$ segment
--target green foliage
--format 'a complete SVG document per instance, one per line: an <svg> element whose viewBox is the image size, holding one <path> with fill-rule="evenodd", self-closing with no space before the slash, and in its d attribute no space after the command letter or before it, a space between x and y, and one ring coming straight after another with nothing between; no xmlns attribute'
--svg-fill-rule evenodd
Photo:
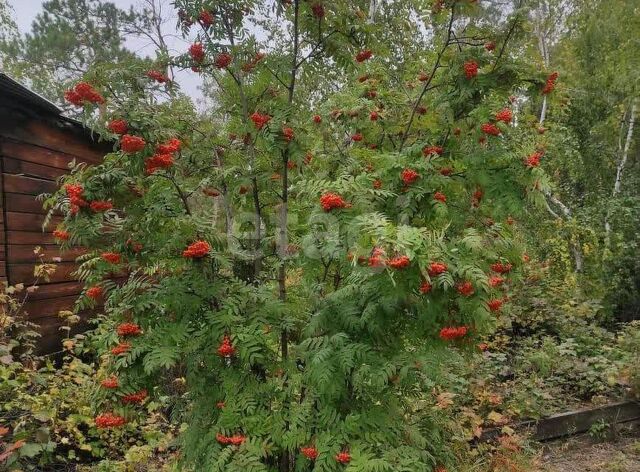
<svg viewBox="0 0 640 472"><path fill-rule="evenodd" d="M96 428L94 421L94 410L100 388L98 379L105 375L94 362L88 361L89 353L81 340L65 339L64 352L60 359L36 355L34 348L39 335L35 330L37 326L27 321L21 309L30 294L38 287L4 287L0 300L3 309L0 315L0 442L0 464L4 470L50 470L64 464L95 464L99 471L104 458L109 470L126 470L130 467L151 463L152 455L166 450L171 445L174 433L167 423L164 413L168 402L168 397L161 397L145 406L146 415L137 422L132 422L123 430L107 431ZM82 356L76 356L75 349L85 351ZM160 457L154 461L159 466Z"/></svg>
<svg viewBox="0 0 640 472"><path fill-rule="evenodd" d="M603 327L602 307L596 300L578 296L571 288L557 283L544 267L532 267L527 280L518 291L520 303L500 320L498 331L491 337L482 361L476 367L473 383L490 386L493 392L503 398L499 412L519 417L535 418L579 407L586 402L600 403L617 400L637 393L637 347L638 323L607 328ZM549 278L537 279L542 274Z"/></svg>

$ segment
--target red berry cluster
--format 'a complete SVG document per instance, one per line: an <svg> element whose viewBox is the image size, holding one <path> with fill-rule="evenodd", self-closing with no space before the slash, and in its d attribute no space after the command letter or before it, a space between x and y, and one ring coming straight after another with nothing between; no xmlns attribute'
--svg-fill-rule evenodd
<svg viewBox="0 0 640 472"><path fill-rule="evenodd" d="M369 49L366 49L361 51L356 54L355 59L358 63L361 63L369 59L373 56L373 52Z"/></svg>
<svg viewBox="0 0 640 472"><path fill-rule="evenodd" d="M109 122L107 126L108 130L116 134L121 135L125 134L128 130L128 123L123 119L116 119Z"/></svg>
<svg viewBox="0 0 640 472"><path fill-rule="evenodd" d="M423 280L420 286L419 290L421 294L425 294L429 293L432 289L433 288L432 284L425 280Z"/></svg>
<svg viewBox="0 0 640 472"><path fill-rule="evenodd" d="M230 357L234 355L236 351L235 347L233 346L229 335L225 335L221 344L217 350L218 355L226 358Z"/></svg>
<svg viewBox="0 0 640 472"><path fill-rule="evenodd" d="M246 436L238 434L231 436L226 436L217 432L216 439L220 444L225 445L230 445L239 446L246 441Z"/></svg>
<svg viewBox="0 0 640 472"><path fill-rule="evenodd" d="M457 283L456 289L460 294L466 297L467 297L471 296L474 292L474 288L471 282L469 281L465 281L458 284Z"/></svg>
<svg viewBox="0 0 640 472"><path fill-rule="evenodd" d="M180 139L176 138L172 138L164 143L160 144L156 146L156 153L165 154L169 154L179 152L182 146L182 143Z"/></svg>
<svg viewBox="0 0 640 472"><path fill-rule="evenodd" d="M355 142L359 142L363 140L364 137L362 133L355 133L351 136L351 140Z"/></svg>
<svg viewBox="0 0 640 472"><path fill-rule="evenodd" d="M467 335L468 327L464 326L459 327L445 327L440 330L439 336L441 339L449 341L461 338Z"/></svg>
<svg viewBox="0 0 640 472"><path fill-rule="evenodd" d="M439 275L440 275L448 270L448 267L446 263L440 262L431 262L428 268L428 273L430 277L435 277Z"/></svg>
<svg viewBox="0 0 640 472"><path fill-rule="evenodd" d="M143 402L148 396L148 392L145 388L141 390L131 394L124 395L121 399L123 404L138 404Z"/></svg>
<svg viewBox="0 0 640 472"><path fill-rule="evenodd" d="M207 10L202 10L198 16L198 20L203 27L206 28L210 27L214 22L215 20L215 16L212 12Z"/></svg>
<svg viewBox="0 0 640 472"><path fill-rule="evenodd" d="M410 185L412 184L420 178L420 174L416 171L413 169L409 168L405 168L401 173L401 179L405 185Z"/></svg>
<svg viewBox="0 0 640 472"><path fill-rule="evenodd" d="M101 254L101 258L106 261L112 264L119 264L121 261L121 256L119 253L111 252L106 252Z"/></svg>
<svg viewBox="0 0 640 472"><path fill-rule="evenodd" d="M548 76L545 86L542 91L542 94L546 95L551 93L555 88L555 84L559 76L558 72L554 72Z"/></svg>
<svg viewBox="0 0 640 472"><path fill-rule="evenodd" d="M446 195L441 192L437 191L436 193L435 191L434 198L435 200L440 202L444 204L445 202L446 204L447 199Z"/></svg>
<svg viewBox="0 0 640 472"><path fill-rule="evenodd" d="M292 128L288 127L283 127L282 132L283 137L284 139L287 143L291 142L294 138L294 131ZM294 162L292 161L288 161L292 163Z"/></svg>
<svg viewBox="0 0 640 472"><path fill-rule="evenodd" d="M215 67L219 69L224 69L228 67L231 63L233 59L231 55L227 53L220 53L215 57L214 62Z"/></svg>
<svg viewBox="0 0 640 472"><path fill-rule="evenodd" d="M368 260L368 265L371 267L380 267L384 266L386 262L384 249L378 247L374 247Z"/></svg>
<svg viewBox="0 0 640 472"><path fill-rule="evenodd" d="M123 354L127 352L131 349L131 344L126 342L122 342L110 350L112 355L117 356Z"/></svg>
<svg viewBox="0 0 640 472"><path fill-rule="evenodd" d="M56 239L65 241L69 239L70 235L67 231L63 230L57 229L53 231L53 235Z"/></svg>
<svg viewBox="0 0 640 472"><path fill-rule="evenodd" d="M490 286L495 288L501 286L505 281L505 279L499 276L491 276L488 281Z"/></svg>
<svg viewBox="0 0 640 472"><path fill-rule="evenodd" d="M110 377L105 379L101 381L101 386L104 388L111 389L115 389L119 387L119 382L117 377L113 376Z"/></svg>
<svg viewBox="0 0 640 472"><path fill-rule="evenodd" d="M65 184L64 187L66 193L69 198L71 207L71 213L75 214L79 211L80 207L85 207L89 204L84 198L84 189L81 185L77 184Z"/></svg>
<svg viewBox="0 0 640 472"><path fill-rule="evenodd" d="M488 309L492 312L498 312L500 311L503 304L503 300L499 299L492 299L487 302Z"/></svg>
<svg viewBox="0 0 640 472"><path fill-rule="evenodd" d="M422 152L425 157L427 157L431 155L442 155L443 151L443 147L435 145L433 146L427 146L423 148Z"/></svg>
<svg viewBox="0 0 640 472"><path fill-rule="evenodd" d="M501 121L507 124L511 122L513 115L512 111L508 108L504 108L495 114L495 118L497 121Z"/></svg>
<svg viewBox="0 0 640 472"><path fill-rule="evenodd" d="M200 43L193 43L189 48L189 53L191 57L195 62L199 63L203 62L204 58L205 58L205 54L203 45Z"/></svg>
<svg viewBox="0 0 640 472"><path fill-rule="evenodd" d="M121 150L126 153L135 153L140 151L145 148L146 143L144 139L140 137L127 134L122 136L120 142Z"/></svg>
<svg viewBox="0 0 640 472"><path fill-rule="evenodd" d="M335 209L339 209L348 208L349 204L338 194L330 192L325 192L320 198L320 203L322 207L325 212L329 212Z"/></svg>
<svg viewBox="0 0 640 472"><path fill-rule="evenodd" d="M401 256L397 256L387 261L387 265L392 268L398 270L404 269L410 266L410 260L408 256L404 255Z"/></svg>
<svg viewBox="0 0 640 472"><path fill-rule="evenodd" d="M317 458L319 453L318 452L317 448L313 446L306 446L299 449L304 456L313 461Z"/></svg>
<svg viewBox="0 0 640 472"><path fill-rule="evenodd" d="M453 169L450 167L444 167L439 170L439 173L444 176L449 176L453 173Z"/></svg>
<svg viewBox="0 0 640 472"><path fill-rule="evenodd" d="M480 126L482 127L481 128L482 132L488 135L495 136L499 136L501 133L501 131L495 124L491 123L485 123Z"/></svg>
<svg viewBox="0 0 640 472"><path fill-rule="evenodd" d="M95 213L103 212L113 209L113 204L109 201L97 200L90 203L90 209Z"/></svg>
<svg viewBox="0 0 640 472"><path fill-rule="evenodd" d="M464 72L467 79L471 79L477 76L478 72L478 63L472 60L464 63L463 66Z"/></svg>
<svg viewBox="0 0 640 472"><path fill-rule="evenodd" d="M75 106L82 106L86 103L102 104L105 103L105 98L89 84L85 82L79 82L75 87L64 92L64 98Z"/></svg>
<svg viewBox="0 0 640 472"><path fill-rule="evenodd" d="M319 115L317 114L313 116L312 119L314 123L319 124L322 122L322 117Z"/></svg>
<svg viewBox="0 0 640 472"><path fill-rule="evenodd" d="M96 300L96 299L100 298L103 292L102 288L98 286L94 286L87 289L86 294L89 298Z"/></svg>
<svg viewBox="0 0 640 472"><path fill-rule="evenodd" d="M169 78L164 74L157 70L150 70L146 72L146 76L153 80L154 80L159 83L164 83L169 82Z"/></svg>
<svg viewBox="0 0 640 472"><path fill-rule="evenodd" d="M129 322L125 322L117 326L116 331L117 335L122 337L131 336L139 336L142 332L140 326L134 323Z"/></svg>
<svg viewBox="0 0 640 472"><path fill-rule="evenodd" d="M383 183L381 179L375 179L373 183L373 188L375 189L379 189L381 188Z"/></svg>
<svg viewBox="0 0 640 472"><path fill-rule="evenodd" d="M498 262L491 265L491 270L494 272L502 274L508 273L510 272L512 268L512 264L510 263L506 263Z"/></svg>
<svg viewBox="0 0 640 472"><path fill-rule="evenodd" d="M342 451L335 456L336 461L342 464L347 464L351 461L351 457L350 453L346 451Z"/></svg>
<svg viewBox="0 0 640 472"><path fill-rule="evenodd" d="M98 415L95 419L95 423L98 428L102 429L109 428L113 428L122 426L127 423L124 417L110 413L103 413L105 414Z"/></svg>
<svg viewBox="0 0 640 472"><path fill-rule="evenodd" d="M496 43L493 41L487 41L484 46L485 50L489 51L490 52L496 49Z"/></svg>
<svg viewBox="0 0 640 472"><path fill-rule="evenodd" d="M524 163L526 167L531 168L538 167L540 164L540 160L543 155L543 153L539 151L538 151L531 154L524 159Z"/></svg>
<svg viewBox="0 0 640 472"><path fill-rule="evenodd" d="M256 111L250 117L250 118L254 124L257 129L260 130L270 121L272 117L270 115L266 114L262 114Z"/></svg>
<svg viewBox="0 0 640 472"><path fill-rule="evenodd" d="M173 155L166 153L163 154L157 153L152 156L146 159L145 160L145 173L149 175L152 174L159 169L163 169L170 168L174 164Z"/></svg>
<svg viewBox="0 0 640 472"><path fill-rule="evenodd" d="M211 249L210 244L206 241L201 240L195 242L190 245L183 251L182 256L186 258L197 259L202 258L208 255Z"/></svg>

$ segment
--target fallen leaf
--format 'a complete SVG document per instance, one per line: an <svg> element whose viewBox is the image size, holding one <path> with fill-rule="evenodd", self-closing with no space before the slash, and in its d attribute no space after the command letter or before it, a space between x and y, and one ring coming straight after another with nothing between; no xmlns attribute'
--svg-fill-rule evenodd
<svg viewBox="0 0 640 472"><path fill-rule="evenodd" d="M453 399L456 395L456 394L449 392L441 392L436 398L436 406L440 409L445 409L454 404Z"/></svg>

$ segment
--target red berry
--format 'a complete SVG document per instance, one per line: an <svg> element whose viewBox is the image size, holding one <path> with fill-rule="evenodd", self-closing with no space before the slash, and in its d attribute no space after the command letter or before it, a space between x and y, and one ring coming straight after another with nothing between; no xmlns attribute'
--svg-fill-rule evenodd
<svg viewBox="0 0 640 472"><path fill-rule="evenodd" d="M366 49L361 51L355 56L355 60L360 63L361 63L369 59L373 56L373 52L369 49Z"/></svg>
<svg viewBox="0 0 640 472"><path fill-rule="evenodd" d="M128 130L128 125L126 121L122 119L115 119L117 120L113 120L108 123L107 128L112 132L116 134L122 135L126 133Z"/></svg>
<svg viewBox="0 0 640 472"><path fill-rule="evenodd" d="M463 68L467 79L471 79L477 76L478 70L478 64L474 61L468 61L464 63Z"/></svg>
<svg viewBox="0 0 640 472"><path fill-rule="evenodd" d="M325 212L329 212L335 209L341 209L346 208L350 205L338 194L329 192L323 194L320 198L320 203L322 207Z"/></svg>
<svg viewBox="0 0 640 472"><path fill-rule="evenodd" d="M309 459L313 461L318 457L318 449L313 446L305 446L307 447L302 447L300 450L303 455Z"/></svg>
<svg viewBox="0 0 640 472"><path fill-rule="evenodd" d="M439 275L447 271L448 267L446 263L440 262L433 262L429 265L428 272L428 273L430 277L434 277Z"/></svg>
<svg viewBox="0 0 640 472"><path fill-rule="evenodd" d="M190 245L183 251L182 256L185 258L196 259L200 259L208 255L211 249L210 243L201 240L195 242Z"/></svg>
<svg viewBox="0 0 640 472"><path fill-rule="evenodd" d="M420 174L414 170L409 168L405 168L401 173L401 179L405 185L410 185L414 183L419 177L420 179Z"/></svg>

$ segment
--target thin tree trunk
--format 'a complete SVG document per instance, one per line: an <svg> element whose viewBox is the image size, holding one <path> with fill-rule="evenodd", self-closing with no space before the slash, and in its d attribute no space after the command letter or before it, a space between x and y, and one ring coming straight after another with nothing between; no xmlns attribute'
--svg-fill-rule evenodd
<svg viewBox="0 0 640 472"><path fill-rule="evenodd" d="M624 148L620 149L619 150L622 154L618 163L612 196L612 203L621 191L622 176L628 160L629 151L634 129L637 103L635 98L632 103L629 118L629 123L625 140ZM610 205L609 204L605 218L605 251L608 250L610 244L611 222L610 224L611 210Z"/></svg>
<svg viewBox="0 0 640 472"><path fill-rule="evenodd" d="M375 19L377 10L378 3L377 5L377 0L370 0L369 13L368 19L367 23L371 24L375 23Z"/></svg>
<svg viewBox="0 0 640 472"><path fill-rule="evenodd" d="M545 95L543 99L542 107L540 115L539 124L542 125L546 117L547 105L547 96Z"/></svg>

